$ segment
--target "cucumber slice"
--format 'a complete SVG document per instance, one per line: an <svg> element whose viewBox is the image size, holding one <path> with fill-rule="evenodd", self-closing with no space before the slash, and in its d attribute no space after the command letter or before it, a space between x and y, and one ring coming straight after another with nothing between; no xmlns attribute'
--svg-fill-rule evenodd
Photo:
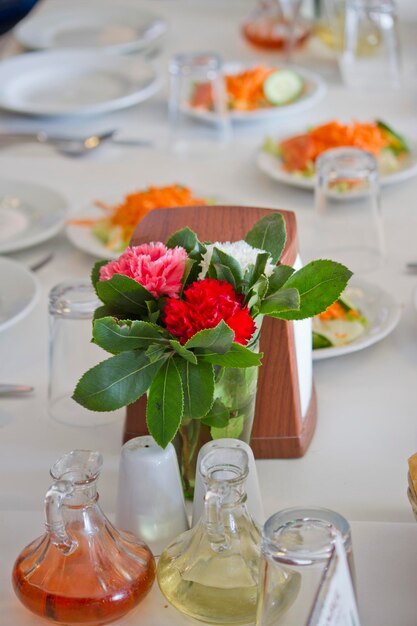
<svg viewBox="0 0 417 626"><path fill-rule="evenodd" d="M330 340L316 332L312 332L313 340L313 349L315 350L325 348L333 346Z"/></svg>
<svg viewBox="0 0 417 626"><path fill-rule="evenodd" d="M272 72L265 80L263 86L263 91L266 98L271 105L283 105L299 97L302 92L304 87L304 83L302 78L292 70L287 70L283 69Z"/></svg>

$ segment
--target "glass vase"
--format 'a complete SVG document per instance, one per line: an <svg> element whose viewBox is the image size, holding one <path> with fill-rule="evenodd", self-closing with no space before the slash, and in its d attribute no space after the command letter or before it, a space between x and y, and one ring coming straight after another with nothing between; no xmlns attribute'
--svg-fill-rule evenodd
<svg viewBox="0 0 417 626"><path fill-rule="evenodd" d="M184 416L181 425L173 442L177 453L185 497L189 499L193 499L197 459L200 448L207 442L214 439L227 438L236 438L249 444L254 420L259 367L239 368L221 367L215 366L215 379L214 400L220 401L227 410L227 422L225 426L210 427L204 423L204 419L194 419ZM254 352L259 352L259 337L246 346Z"/></svg>

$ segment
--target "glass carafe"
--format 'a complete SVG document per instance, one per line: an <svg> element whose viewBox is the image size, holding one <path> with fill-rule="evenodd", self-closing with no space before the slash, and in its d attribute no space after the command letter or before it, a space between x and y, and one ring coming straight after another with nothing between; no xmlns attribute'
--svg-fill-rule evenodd
<svg viewBox="0 0 417 626"><path fill-rule="evenodd" d="M248 455L243 449L219 446L206 454L201 460L200 471L206 488L204 511L201 519L193 529L182 534L162 553L157 570L157 579L162 592L170 603L181 612L196 619L213 624L247 624L255 621L260 552L260 531L247 512L246 505L245 481L248 474Z"/></svg>
<svg viewBox="0 0 417 626"><path fill-rule="evenodd" d="M133 535L117 531L105 516L98 504L97 481L102 463L101 453L84 450L75 450L59 459L50 471L54 481L45 496L46 533L24 548L15 562L12 577L14 589L21 602L35 614L66 625L80 624L91 626L108 623L119 618L136 606L151 588L155 575L155 562L149 548Z"/></svg>

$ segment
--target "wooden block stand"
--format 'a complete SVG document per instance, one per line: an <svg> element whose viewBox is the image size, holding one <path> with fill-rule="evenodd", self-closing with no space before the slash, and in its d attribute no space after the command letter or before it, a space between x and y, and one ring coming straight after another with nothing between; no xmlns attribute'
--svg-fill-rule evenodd
<svg viewBox="0 0 417 626"><path fill-rule="evenodd" d="M316 399L314 388L306 415L301 415L299 383L294 340L293 323L265 317L262 326L260 348L264 355L259 377L255 417L251 446L257 458L290 458L303 456L312 438L316 422ZM144 242L157 241L165 242L175 231L188 225L196 233L201 241L233 241L242 239L259 219L271 213L269 209L235 206L203 206L199 207L181 207L173 209L158 209L147 214L137 227L130 245L139 245ZM136 436L148 434L146 423L146 396L128 406L124 434L124 442ZM293 265L298 253L295 216L292 212L280 211L285 219L287 232L287 242L281 261L286 264Z"/></svg>

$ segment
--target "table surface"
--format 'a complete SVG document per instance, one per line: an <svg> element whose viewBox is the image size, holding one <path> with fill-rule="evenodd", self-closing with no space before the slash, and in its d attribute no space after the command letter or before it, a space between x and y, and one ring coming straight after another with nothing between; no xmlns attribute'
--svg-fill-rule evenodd
<svg viewBox="0 0 417 626"><path fill-rule="evenodd" d="M417 600L406 576L416 576L415 563L407 549L407 543L416 548L417 532L407 497L407 458L417 450L417 313L413 300L417 277L406 273L405 262L417 259L417 178L383 190L382 199L388 251L385 266L365 277L394 295L403 308L399 325L386 339L363 351L314 363L314 377L318 398L318 426L311 446L302 459L257 461L257 466L266 515L288 506L314 505L332 508L358 524L361 547L368 557L359 556L365 589L370 593L363 624L412 626ZM146 185L178 182L234 202L296 211L301 249L311 230L313 199L311 192L283 186L265 177L255 166L254 153L266 135L292 132L329 118L384 119L417 144L417 107L414 23L403 20L402 31L405 73L408 78L401 92L378 94L348 91L340 82L334 60L312 44L295 62L321 72L328 82L328 96L311 110L281 121L237 127L227 150L209 152L197 158L174 158L167 149L166 86L150 101L130 109L90 120L66 122L66 129L77 131L119 128L122 136L150 137L156 145L151 149L106 146L85 159L70 159L56 153L51 147L28 144L0 150L0 177L49 184L65 195L72 210L88 204L92 199L120 194ZM54 252L53 260L37 272L42 294L30 317L0 334L0 382L32 384L36 392L25 398L2 398L0 406L0 514L3 526L1 545L10 552L0 567L2 579L6 580L12 559L28 539L40 534L43 497L49 482L48 469L60 455L74 448L100 449L105 459L99 487L104 511L114 511L123 420L119 418L106 427L72 428L50 420L47 409L48 351L47 292L60 281L87 277L94 259L70 245L63 232L48 244ZM254 59L254 55L239 37L238 24L250 5L246 2L211 0L154 0L152 7L170 21L170 33L155 63L165 72L167 60L173 52L214 48L227 59ZM0 129L33 129L35 121L1 113ZM395 592L385 600L368 575L382 574L387 573L383 584L409 598L399 607ZM21 617L21 608L14 606L7 621L1 614L0 623L34 623ZM57 124L45 121L44 129L57 130ZM392 578L392 565L396 558L398 579ZM2 586L2 606L9 591ZM397 557L396 545L402 545Z"/></svg>

